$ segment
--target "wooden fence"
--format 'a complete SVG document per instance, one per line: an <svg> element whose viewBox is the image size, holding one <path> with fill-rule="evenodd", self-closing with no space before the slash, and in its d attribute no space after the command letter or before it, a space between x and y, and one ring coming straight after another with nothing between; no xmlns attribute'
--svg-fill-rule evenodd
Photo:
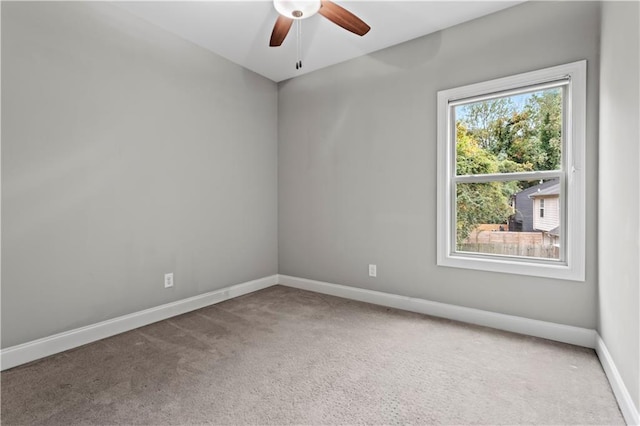
<svg viewBox="0 0 640 426"><path fill-rule="evenodd" d="M548 243L544 238L542 232L519 232L487 230L482 229L472 232L466 240L456 248L460 251L531 257L559 259L559 248Z"/></svg>

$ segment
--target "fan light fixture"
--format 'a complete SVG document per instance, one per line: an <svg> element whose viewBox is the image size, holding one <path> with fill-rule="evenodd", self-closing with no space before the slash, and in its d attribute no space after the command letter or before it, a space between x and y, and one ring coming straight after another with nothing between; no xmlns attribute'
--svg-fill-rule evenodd
<svg viewBox="0 0 640 426"><path fill-rule="evenodd" d="M302 68L302 53L301 28L302 20L311 17L317 13L324 17L335 24L359 36L363 36L370 30L370 26L352 13L340 6L330 0L273 0L275 8L279 14L273 28L269 44L270 47L274 47L281 46L295 21L296 29L297 54L296 69Z"/></svg>
<svg viewBox="0 0 640 426"><path fill-rule="evenodd" d="M321 6L321 0L274 0L274 7L281 15L295 20L304 19L312 16L318 12Z"/></svg>

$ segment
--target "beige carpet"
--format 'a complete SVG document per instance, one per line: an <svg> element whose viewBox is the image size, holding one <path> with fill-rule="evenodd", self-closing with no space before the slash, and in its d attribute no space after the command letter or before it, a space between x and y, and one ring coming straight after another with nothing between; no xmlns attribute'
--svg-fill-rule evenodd
<svg viewBox="0 0 640 426"><path fill-rule="evenodd" d="M329 424L624 424L609 385L593 350L453 322L289 288L276 286L3 372L1 412L3 424Z"/></svg>

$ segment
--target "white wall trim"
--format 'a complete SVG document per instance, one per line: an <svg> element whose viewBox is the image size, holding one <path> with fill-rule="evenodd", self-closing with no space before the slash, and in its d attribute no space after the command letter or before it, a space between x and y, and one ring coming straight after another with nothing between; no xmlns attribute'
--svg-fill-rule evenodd
<svg viewBox="0 0 640 426"><path fill-rule="evenodd" d="M50 336L0 350L0 369L4 370L86 344L169 318L275 285L279 279L277 275L270 276L246 282L144 310Z"/></svg>
<svg viewBox="0 0 640 426"><path fill-rule="evenodd" d="M621 411L627 424L630 425L640 425L640 414L634 403L628 390L624 383L614 362L601 336L597 334L596 347L596 351L613 391Z"/></svg>
<svg viewBox="0 0 640 426"><path fill-rule="evenodd" d="M437 228L437 265L450 267L579 281L585 281L586 192L585 188L586 114L586 78L587 66L586 59L566 64L454 88L437 91ZM566 86L563 96L566 102L563 112L567 131L563 130L564 138L562 146L562 170L457 176L455 165L456 142L455 137L454 106L468 102L473 98L477 100L493 98L498 94L516 93L539 86ZM465 183L516 180L537 180L543 178L560 178L563 194L561 199L563 214L560 220L562 247L567 246L562 261L535 259L514 256L510 257L460 252L456 251L456 234L455 205L456 183Z"/></svg>
<svg viewBox="0 0 640 426"><path fill-rule="evenodd" d="M282 285L379 305L430 315L503 330L591 348L595 348L597 334L595 330L565 325L464 307L404 296L341 285L283 275L278 275L278 282Z"/></svg>

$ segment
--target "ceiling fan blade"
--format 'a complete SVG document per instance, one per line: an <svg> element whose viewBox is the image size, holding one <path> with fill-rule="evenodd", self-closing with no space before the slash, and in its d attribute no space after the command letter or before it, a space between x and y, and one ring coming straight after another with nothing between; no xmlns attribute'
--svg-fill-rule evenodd
<svg viewBox="0 0 640 426"><path fill-rule="evenodd" d="M370 30L370 26L352 13L333 2L328 0L323 0L322 5L318 12L318 13L334 23L351 32L361 36L365 35Z"/></svg>
<svg viewBox="0 0 640 426"><path fill-rule="evenodd" d="M280 15L279 15L276 21L271 35L269 47L273 47L280 46L283 42L287 35L293 23L293 19Z"/></svg>

